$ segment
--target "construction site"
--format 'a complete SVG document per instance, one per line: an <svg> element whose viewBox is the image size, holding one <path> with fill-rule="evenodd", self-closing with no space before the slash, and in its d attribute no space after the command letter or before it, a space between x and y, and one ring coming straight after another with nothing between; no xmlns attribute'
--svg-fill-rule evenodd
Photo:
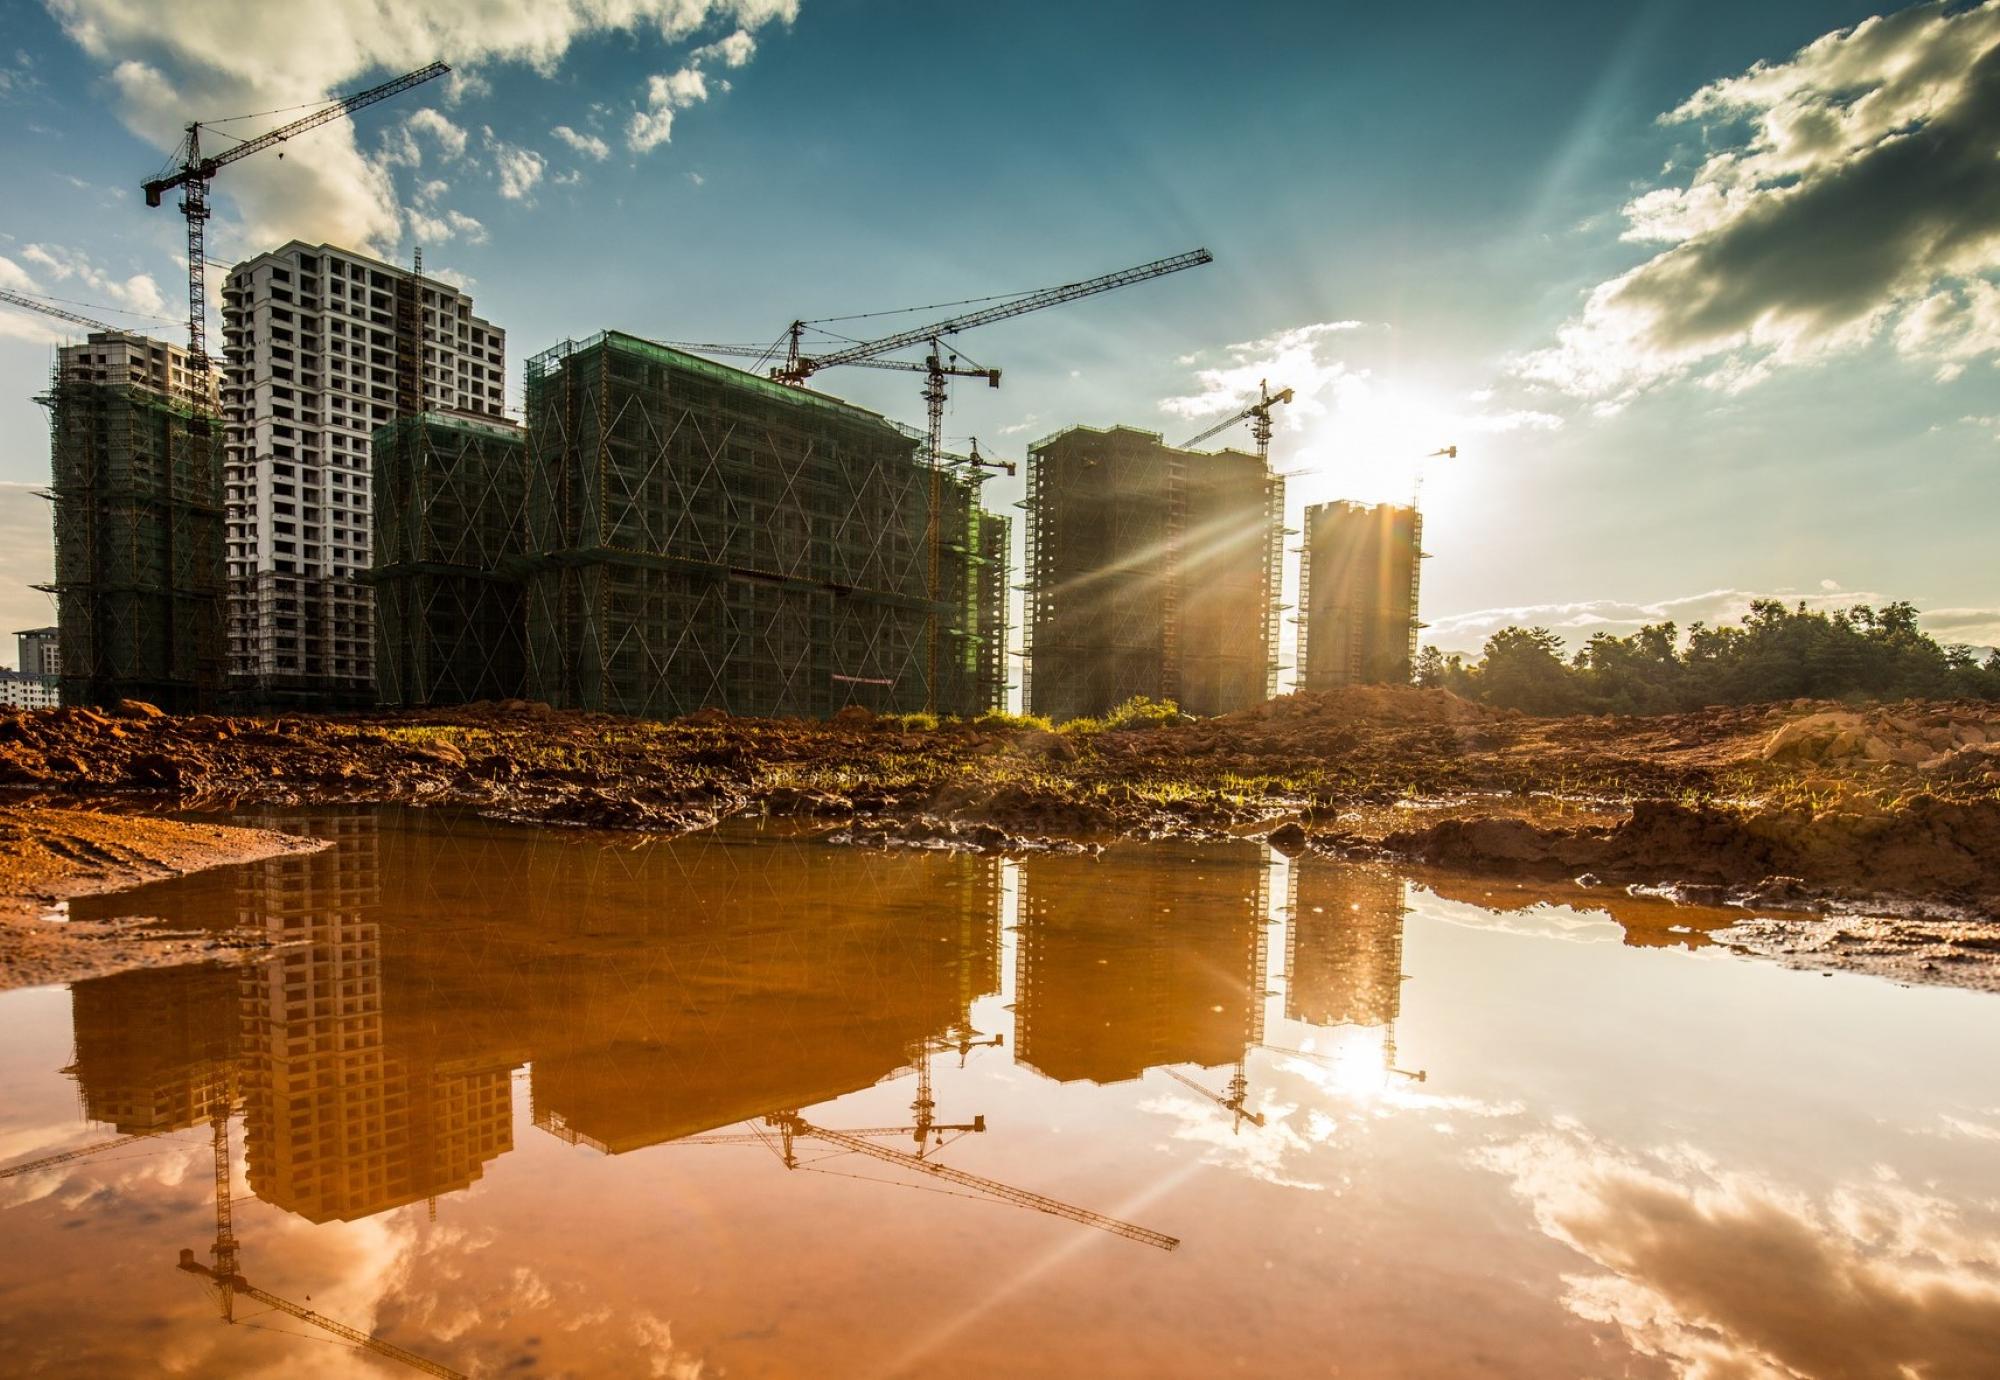
<svg viewBox="0 0 2000 1380"><path fill-rule="evenodd" d="M521 571L527 592L527 693L554 705L658 718L713 706L739 714L824 716L853 704L884 712L926 710L968 716L1003 705L1005 521L979 507L979 474L924 453L920 439L874 414L815 391L793 387L632 336L609 332L543 352L528 361L527 487Z"/></svg>

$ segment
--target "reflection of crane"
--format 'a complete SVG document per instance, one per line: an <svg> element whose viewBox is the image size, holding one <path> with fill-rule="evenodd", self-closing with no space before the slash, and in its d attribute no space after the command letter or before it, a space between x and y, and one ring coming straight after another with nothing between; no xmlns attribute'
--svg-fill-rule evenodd
<svg viewBox="0 0 2000 1380"><path fill-rule="evenodd" d="M238 1267L238 1245L232 1229L228 1116L232 1097L225 1097L211 1119L215 1157L216 1241L211 1249L214 1265L202 1265L191 1248L179 1252L178 1269L207 1278L215 1290L222 1321L235 1323L234 1302L238 1294L320 1328L359 1348L445 1380L467 1380L462 1373L252 1285L241 1274Z"/></svg>
<svg viewBox="0 0 2000 1380"><path fill-rule="evenodd" d="M1427 1082L1427 1070L1408 1071L1395 1067L1396 1049L1392 1024L1385 1033L1384 1046L1384 1065L1385 1071L1416 1082ZM1266 1044L1259 1046L1274 1053L1324 1062L1332 1058L1330 1054Z"/></svg>
<svg viewBox="0 0 2000 1380"><path fill-rule="evenodd" d="M0 1179L11 1178L102 1153L152 1138L155 1133L125 1136L73 1149L26 1162L0 1168Z"/></svg>
<svg viewBox="0 0 2000 1380"><path fill-rule="evenodd" d="M180 207L187 221L187 255L189 294L189 340L190 368L199 379L210 367L205 345L205 224L209 216L208 183L222 167L445 74L450 70L442 61L353 95L334 101L297 120L214 155L204 155L201 149L202 124L190 123L176 156L180 165L172 172L142 184L148 207L161 206L164 193L177 187L183 189Z"/></svg>
<svg viewBox="0 0 2000 1380"><path fill-rule="evenodd" d="M1260 380L1258 401L1250 404L1234 415L1216 424L1182 444L1180 449L1190 449L1218 435L1243 420L1249 419L1259 458L1267 462L1273 432L1272 407L1293 402L1293 390L1287 386L1276 393L1269 392L1267 380Z"/></svg>
<svg viewBox="0 0 2000 1380"><path fill-rule="evenodd" d="M787 1168L799 1168L794 1146L795 1139L810 1138L895 1165L915 1170L931 1177L1009 1203L1073 1221L1164 1250L1173 1250L1179 1243L1179 1239L1098 1212L984 1178L918 1155L908 1154L843 1131L816 1126L792 1111L774 1113L765 1120L779 1131L782 1139L782 1158Z"/></svg>
<svg viewBox="0 0 2000 1380"><path fill-rule="evenodd" d="M928 1153L946 1144L946 1133L982 1133L987 1129L984 1115L965 1123L937 1123L928 1066L933 1053L957 1050L962 1063L972 1049L1001 1045L1002 1037L981 1038L963 1029L921 1041L914 1052L918 1086L912 1105L914 1125L831 1130L806 1121L795 1109L768 1113L763 1124L779 1132L779 1144L774 1146L768 1132L720 1133L683 1138L673 1144L707 1145L759 1143L774 1150L787 1169L810 1168L796 1154L795 1141L806 1138L909 1169L994 1199L1057 1216L1165 1250L1174 1249L1179 1239L1087 1209L989 1179L941 1163ZM912 1152L889 1148L876 1140L910 1134L918 1147Z"/></svg>
<svg viewBox="0 0 2000 1380"><path fill-rule="evenodd" d="M923 393L928 419L926 462L931 470L926 532L928 558L926 635L927 645L927 708L935 710L938 667L937 602L940 594L942 470L946 462L941 443L948 378L968 374L987 378L993 388L999 385L999 371L959 368L956 355L944 347L942 339L982 326L1206 264L1213 260L1206 248L1197 250L1087 279L990 301L959 303L974 309L870 341L843 340L824 354L807 354L804 332L845 318L793 321L787 329L785 359L770 370L772 378L791 385L803 385L813 374L831 367L866 365L907 348L924 347L929 351L918 367L926 374ZM867 315L896 315L897 311Z"/></svg>
<svg viewBox="0 0 2000 1380"><path fill-rule="evenodd" d="M1213 1091L1189 1076L1171 1067L1163 1070L1171 1077L1232 1113L1234 1119L1232 1130L1239 1130L1245 1120L1258 1127L1265 1126L1265 1117L1260 1113L1249 1111L1246 1106L1248 1087L1245 1061L1240 1058L1235 1065L1233 1074L1223 1093Z"/></svg>

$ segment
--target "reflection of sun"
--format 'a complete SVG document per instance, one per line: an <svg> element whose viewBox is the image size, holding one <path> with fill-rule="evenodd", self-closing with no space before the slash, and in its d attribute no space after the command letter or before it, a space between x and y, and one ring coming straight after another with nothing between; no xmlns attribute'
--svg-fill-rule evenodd
<svg viewBox="0 0 2000 1380"><path fill-rule="evenodd" d="M1332 1048L1323 1050L1308 1049L1311 1058L1286 1057L1286 1066L1315 1087L1343 1101L1360 1104L1381 1102L1393 1082L1403 1081L1388 1070L1384 1050L1378 1042L1363 1040L1343 1040Z"/></svg>

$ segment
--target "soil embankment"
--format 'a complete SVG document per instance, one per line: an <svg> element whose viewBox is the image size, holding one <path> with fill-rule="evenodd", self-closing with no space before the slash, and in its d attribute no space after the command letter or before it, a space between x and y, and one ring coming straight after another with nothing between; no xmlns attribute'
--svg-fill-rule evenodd
<svg viewBox="0 0 2000 1380"><path fill-rule="evenodd" d="M844 842L1005 850L1087 847L1110 839L1268 834L1285 850L1401 859L1465 872L1658 889L1769 913L1824 904L1976 925L1969 954L2000 915L2000 705L1916 702L1861 710L1804 702L1642 718L1537 719L1478 706L1443 692L1383 687L1288 697L1223 718L1120 729L1076 725L1057 732L1013 721L927 725L850 711L830 722L738 719L710 710L664 724L510 702L454 710L322 717L166 716L132 703L113 713L61 709L0 717L0 787L18 801L115 809L135 801L181 808L376 802L458 806L517 821L680 833L748 812L793 816Z"/></svg>
<svg viewBox="0 0 2000 1380"><path fill-rule="evenodd" d="M0 989L68 981L135 967L159 966L231 956L266 943L262 937L209 931L181 932L138 921L77 921L63 916L61 903L70 897L114 890L219 865L317 849L320 843L271 831L47 806L0 805Z"/></svg>

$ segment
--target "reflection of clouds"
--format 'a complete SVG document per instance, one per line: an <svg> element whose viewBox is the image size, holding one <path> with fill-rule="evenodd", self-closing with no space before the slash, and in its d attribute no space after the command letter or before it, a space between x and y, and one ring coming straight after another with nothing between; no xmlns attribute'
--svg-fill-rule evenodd
<svg viewBox="0 0 2000 1380"><path fill-rule="evenodd" d="M1843 1186L1821 1203L1760 1176L1729 1172L1692 1154L1636 1158L1572 1129L1544 1132L1480 1153L1477 1162L1509 1176L1543 1231L1589 1258L1605 1273L1569 1276L1566 1305L1581 1318L1617 1325L1637 1351L1669 1361L1685 1377L1990 1376L2000 1351L2000 1237L1968 1229L1956 1205L1905 1186L1885 1169L1872 1181Z"/></svg>
<svg viewBox="0 0 2000 1380"><path fill-rule="evenodd" d="M1585 943L1623 944L1625 929L1605 910L1580 910L1546 901L1518 910L1491 909L1468 902L1448 900L1427 889L1412 884L1410 891L1412 912L1467 928L1531 937Z"/></svg>
<svg viewBox="0 0 2000 1380"><path fill-rule="evenodd" d="M1992 1120L1980 1119L1944 1113L1939 1118L1942 1129L1933 1133L1947 1138L1959 1138L1982 1141L2000 1141L2000 1115L2000 1109L1992 1109L1981 1115Z"/></svg>
<svg viewBox="0 0 2000 1380"><path fill-rule="evenodd" d="M1170 1134L1173 1139L1202 1147L1201 1162L1229 1169L1278 1186L1318 1191L1325 1185L1287 1172L1286 1157L1310 1152L1312 1141L1329 1138L1334 1130L1329 1120L1321 1133L1309 1139L1288 1123L1296 1107L1268 1104L1254 1108L1267 1118L1263 1127L1247 1121L1238 1126L1232 1113L1220 1106L1177 1095L1165 1095L1141 1103L1138 1110L1171 1118L1176 1124Z"/></svg>

